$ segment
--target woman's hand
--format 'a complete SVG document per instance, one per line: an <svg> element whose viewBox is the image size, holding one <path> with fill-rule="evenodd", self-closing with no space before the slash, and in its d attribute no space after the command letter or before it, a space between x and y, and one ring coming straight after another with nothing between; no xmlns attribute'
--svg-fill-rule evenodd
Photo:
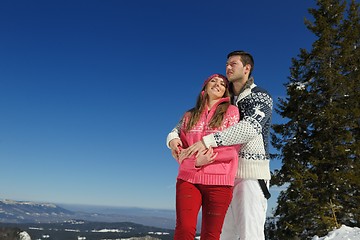
<svg viewBox="0 0 360 240"><path fill-rule="evenodd" d="M197 155L194 157L198 157L199 153L200 153L207 150L202 140L199 141L193 144L187 148L182 150L182 154L183 154L185 158L189 157L195 154Z"/></svg>
<svg viewBox="0 0 360 240"><path fill-rule="evenodd" d="M197 154L196 159L195 166L198 167L199 167L210 164L214 162L216 157L219 154L213 152L213 148L211 147L208 149L203 150Z"/></svg>

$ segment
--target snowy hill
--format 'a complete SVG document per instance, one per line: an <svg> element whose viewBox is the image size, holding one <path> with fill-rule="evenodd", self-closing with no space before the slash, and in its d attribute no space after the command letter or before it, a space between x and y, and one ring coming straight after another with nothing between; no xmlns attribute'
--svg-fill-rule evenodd
<svg viewBox="0 0 360 240"><path fill-rule="evenodd" d="M51 221L51 219L57 219L61 220L64 219L68 219L69 217L73 217L75 213L62 208L57 206L53 204L45 203L40 203L20 201L6 200L0 200L0 222L8 222L12 223L27 222L36 222Z"/></svg>
<svg viewBox="0 0 360 240"><path fill-rule="evenodd" d="M314 240L360 240L360 228L354 227L354 229L344 225L340 227L340 228L330 232L327 236L321 237L315 236L311 239Z"/></svg>

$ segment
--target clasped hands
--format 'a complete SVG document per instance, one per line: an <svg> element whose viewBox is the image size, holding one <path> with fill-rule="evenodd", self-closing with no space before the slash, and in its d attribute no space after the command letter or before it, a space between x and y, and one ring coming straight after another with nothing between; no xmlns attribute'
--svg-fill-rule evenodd
<svg viewBox="0 0 360 240"><path fill-rule="evenodd" d="M184 161L183 160L195 154L196 162L195 160L195 165L196 167L200 167L211 163L214 162L216 157L218 153L214 153L212 147L206 148L206 147L202 141L199 141L195 143L189 147L185 149L183 147L181 140L176 138L170 141L169 145L171 149L172 155L180 164Z"/></svg>

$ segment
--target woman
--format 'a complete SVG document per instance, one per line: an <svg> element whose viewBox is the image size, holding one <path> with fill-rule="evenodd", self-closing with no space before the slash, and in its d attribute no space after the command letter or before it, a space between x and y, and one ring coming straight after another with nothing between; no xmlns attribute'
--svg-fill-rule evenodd
<svg viewBox="0 0 360 240"><path fill-rule="evenodd" d="M176 217L175 240L193 240L196 233L197 217L201 206L202 208L202 216L201 239L210 240L218 240L219 239L225 215L232 198L232 186L233 186L238 162L237 153L239 149L239 145L210 149L187 158L182 157L180 146L177 159L179 166L176 188ZM240 121L238 108L230 104L230 100L228 88L229 84L225 76L218 74L214 74L205 80L202 90L198 97L195 107L185 113L179 127L182 147L185 148L200 140L204 136L224 129Z"/></svg>

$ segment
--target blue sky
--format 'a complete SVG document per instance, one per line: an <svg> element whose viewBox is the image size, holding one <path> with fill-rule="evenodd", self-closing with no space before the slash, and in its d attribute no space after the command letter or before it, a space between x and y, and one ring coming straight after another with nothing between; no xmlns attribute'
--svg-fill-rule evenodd
<svg viewBox="0 0 360 240"><path fill-rule="evenodd" d="M225 73L226 54L233 50L246 50L253 54L255 61L254 75L256 83L269 91L275 100L286 95L283 84L287 81L292 57L296 57L300 48L310 48L315 37L304 26L304 17L309 17L307 9L314 6L314 1L293 0L255 1L169 1L165 0L147 1L99 0L45 1L5 0L0 2L0 165L0 198L60 203L174 209L177 166L165 144L166 135L178 121L184 112L193 106L204 79L214 72ZM272 160L271 169L278 168L280 163ZM282 119L274 114L273 123L279 123ZM274 204L276 197L269 203Z"/></svg>

